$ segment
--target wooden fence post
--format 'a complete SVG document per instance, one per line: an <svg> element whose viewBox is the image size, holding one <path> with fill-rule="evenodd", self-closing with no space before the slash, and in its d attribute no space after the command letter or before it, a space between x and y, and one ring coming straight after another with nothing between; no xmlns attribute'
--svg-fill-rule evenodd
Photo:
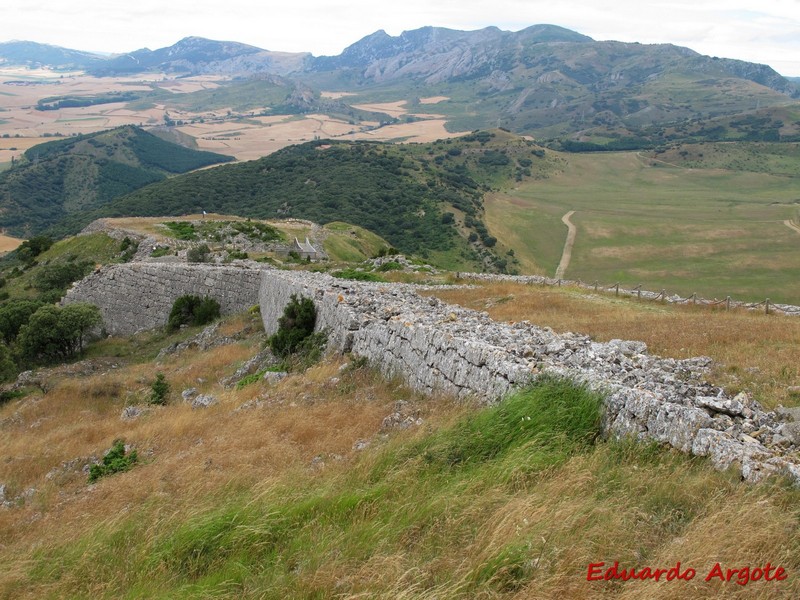
<svg viewBox="0 0 800 600"><path fill-rule="evenodd" d="M770 305L770 300L768 297L765 302L765 314L771 314L769 313Z"/></svg>
<svg viewBox="0 0 800 600"><path fill-rule="evenodd" d="M666 302L666 291L667 290L663 289L661 291L661 299L662 303Z"/></svg>
<svg viewBox="0 0 800 600"><path fill-rule="evenodd" d="M730 310L731 302L731 298L732 297L728 296L726 298L726 311L728 311Z"/></svg>
<svg viewBox="0 0 800 600"><path fill-rule="evenodd" d="M597 279L594 283L594 291L597 292L598 288L598 281Z"/></svg>
<svg viewBox="0 0 800 600"><path fill-rule="evenodd" d="M637 287L637 299L640 300L641 300L641 292L642 284L639 284Z"/></svg>
<svg viewBox="0 0 800 600"><path fill-rule="evenodd" d="M619 294L619 283L618 281L615 285L615 295L618 296Z"/></svg>

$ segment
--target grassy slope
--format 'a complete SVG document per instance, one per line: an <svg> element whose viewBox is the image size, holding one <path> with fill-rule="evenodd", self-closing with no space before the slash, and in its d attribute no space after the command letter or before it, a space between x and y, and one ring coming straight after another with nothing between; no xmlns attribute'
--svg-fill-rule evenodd
<svg viewBox="0 0 800 600"><path fill-rule="evenodd" d="M195 350L152 364L156 350L174 340L150 335L126 344L106 339L93 353L127 354L130 365L89 376L65 376L47 392L0 406L0 421L7 433L0 440L0 476L10 496L36 486L35 498L18 507L1 511L0 597L191 598L219 597L388 598L675 598L787 598L799 595L800 496L779 481L755 486L743 485L733 473L715 473L706 462L649 446L593 441L593 399L568 385L552 384L493 410L467 416L465 407L441 398L427 400L366 368L340 372L340 360L329 361L271 387L260 383L225 392L216 382L257 351L252 338L203 353ZM128 473L108 477L87 489L86 475L62 464L76 457L100 454L118 436L135 445L144 461ZM692 582L586 582L587 564L602 561L628 567L670 568L678 561L698 571ZM704 576L717 560L727 567L782 565L791 575L786 582L705 583ZM129 423L118 419L122 406L146 395L155 370L163 371L173 387L173 404ZM423 427L377 435L382 419L402 397L426 420ZM176 398L189 385L220 398L219 406L195 412ZM228 336L248 325L249 316L232 317L222 328ZM232 410L254 398L262 402L256 409ZM504 287L483 289L486 298L509 292ZM357 439L372 442L364 451L353 450Z"/></svg>
<svg viewBox="0 0 800 600"><path fill-rule="evenodd" d="M633 153L563 155L567 162L562 173L546 179L525 182L511 190L490 196L486 201L487 221L493 234L513 246L524 265L533 261L552 277L567 233L559 218L569 210L577 211L572 220L579 229L567 277L612 284L617 281L632 285L643 283L645 288L687 295L696 292L708 297L732 297L800 303L800 283L796 277L800 264L797 234L783 225L781 221L797 216L792 204L799 197L797 176L718 169L688 169L645 158ZM777 169L783 158L770 159ZM748 161L748 153L743 151L741 161Z"/></svg>

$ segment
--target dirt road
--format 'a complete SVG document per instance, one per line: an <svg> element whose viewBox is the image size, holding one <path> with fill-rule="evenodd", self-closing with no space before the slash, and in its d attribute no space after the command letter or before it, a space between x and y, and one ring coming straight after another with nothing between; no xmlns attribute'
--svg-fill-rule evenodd
<svg viewBox="0 0 800 600"><path fill-rule="evenodd" d="M571 216L577 211L570 211L564 215L561 220L568 228L568 233L562 253L561 259L555 273L555 279L562 279L569 265L571 258L572 249L575 241L577 230L575 226L570 220Z"/></svg>

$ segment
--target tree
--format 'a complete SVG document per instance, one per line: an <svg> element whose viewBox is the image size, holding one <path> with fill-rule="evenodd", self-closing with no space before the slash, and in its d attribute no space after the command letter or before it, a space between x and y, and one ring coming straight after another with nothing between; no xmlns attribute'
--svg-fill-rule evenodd
<svg viewBox="0 0 800 600"><path fill-rule="evenodd" d="M35 300L21 299L11 300L0 307L0 335L6 344L10 344L16 339L21 327L27 323L32 315L42 306L41 302Z"/></svg>
<svg viewBox="0 0 800 600"><path fill-rule="evenodd" d="M39 308L21 328L17 337L17 351L22 359L27 362L59 360L68 359L82 351L85 338L90 330L101 324L102 318L97 307L89 304L77 303L62 308L52 305L46 305Z"/></svg>
<svg viewBox="0 0 800 600"><path fill-rule="evenodd" d="M295 352L303 341L313 333L316 322L316 308L312 299L292 294L289 302L284 309L283 315L278 320L278 331L270 337L269 344L275 355L284 358Z"/></svg>

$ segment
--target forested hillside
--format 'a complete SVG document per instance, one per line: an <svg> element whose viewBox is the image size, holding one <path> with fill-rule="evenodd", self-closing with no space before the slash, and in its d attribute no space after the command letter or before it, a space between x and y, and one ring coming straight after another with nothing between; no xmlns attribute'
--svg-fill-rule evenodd
<svg viewBox="0 0 800 600"><path fill-rule="evenodd" d="M233 160L227 156L193 150L165 141L136 127L124 127L94 134L72 137L34 146L26 152L24 158L8 170L0 173L0 226L17 235L28 237L55 223L67 215L90 210L151 183L164 179L169 175L183 173L208 165Z"/></svg>
<svg viewBox="0 0 800 600"><path fill-rule="evenodd" d="M380 235L402 252L428 255L451 267L482 264L503 271L513 266L483 224L483 192L512 180L543 174L553 168L553 159L534 143L500 131L477 132L458 139L425 144L394 146L380 143L318 141L287 148L263 159L194 173L151 185L89 213L77 214L58 230L69 234L98 216L146 216L177 215L205 211L259 218L297 217L323 223L340 220L359 225Z"/></svg>

